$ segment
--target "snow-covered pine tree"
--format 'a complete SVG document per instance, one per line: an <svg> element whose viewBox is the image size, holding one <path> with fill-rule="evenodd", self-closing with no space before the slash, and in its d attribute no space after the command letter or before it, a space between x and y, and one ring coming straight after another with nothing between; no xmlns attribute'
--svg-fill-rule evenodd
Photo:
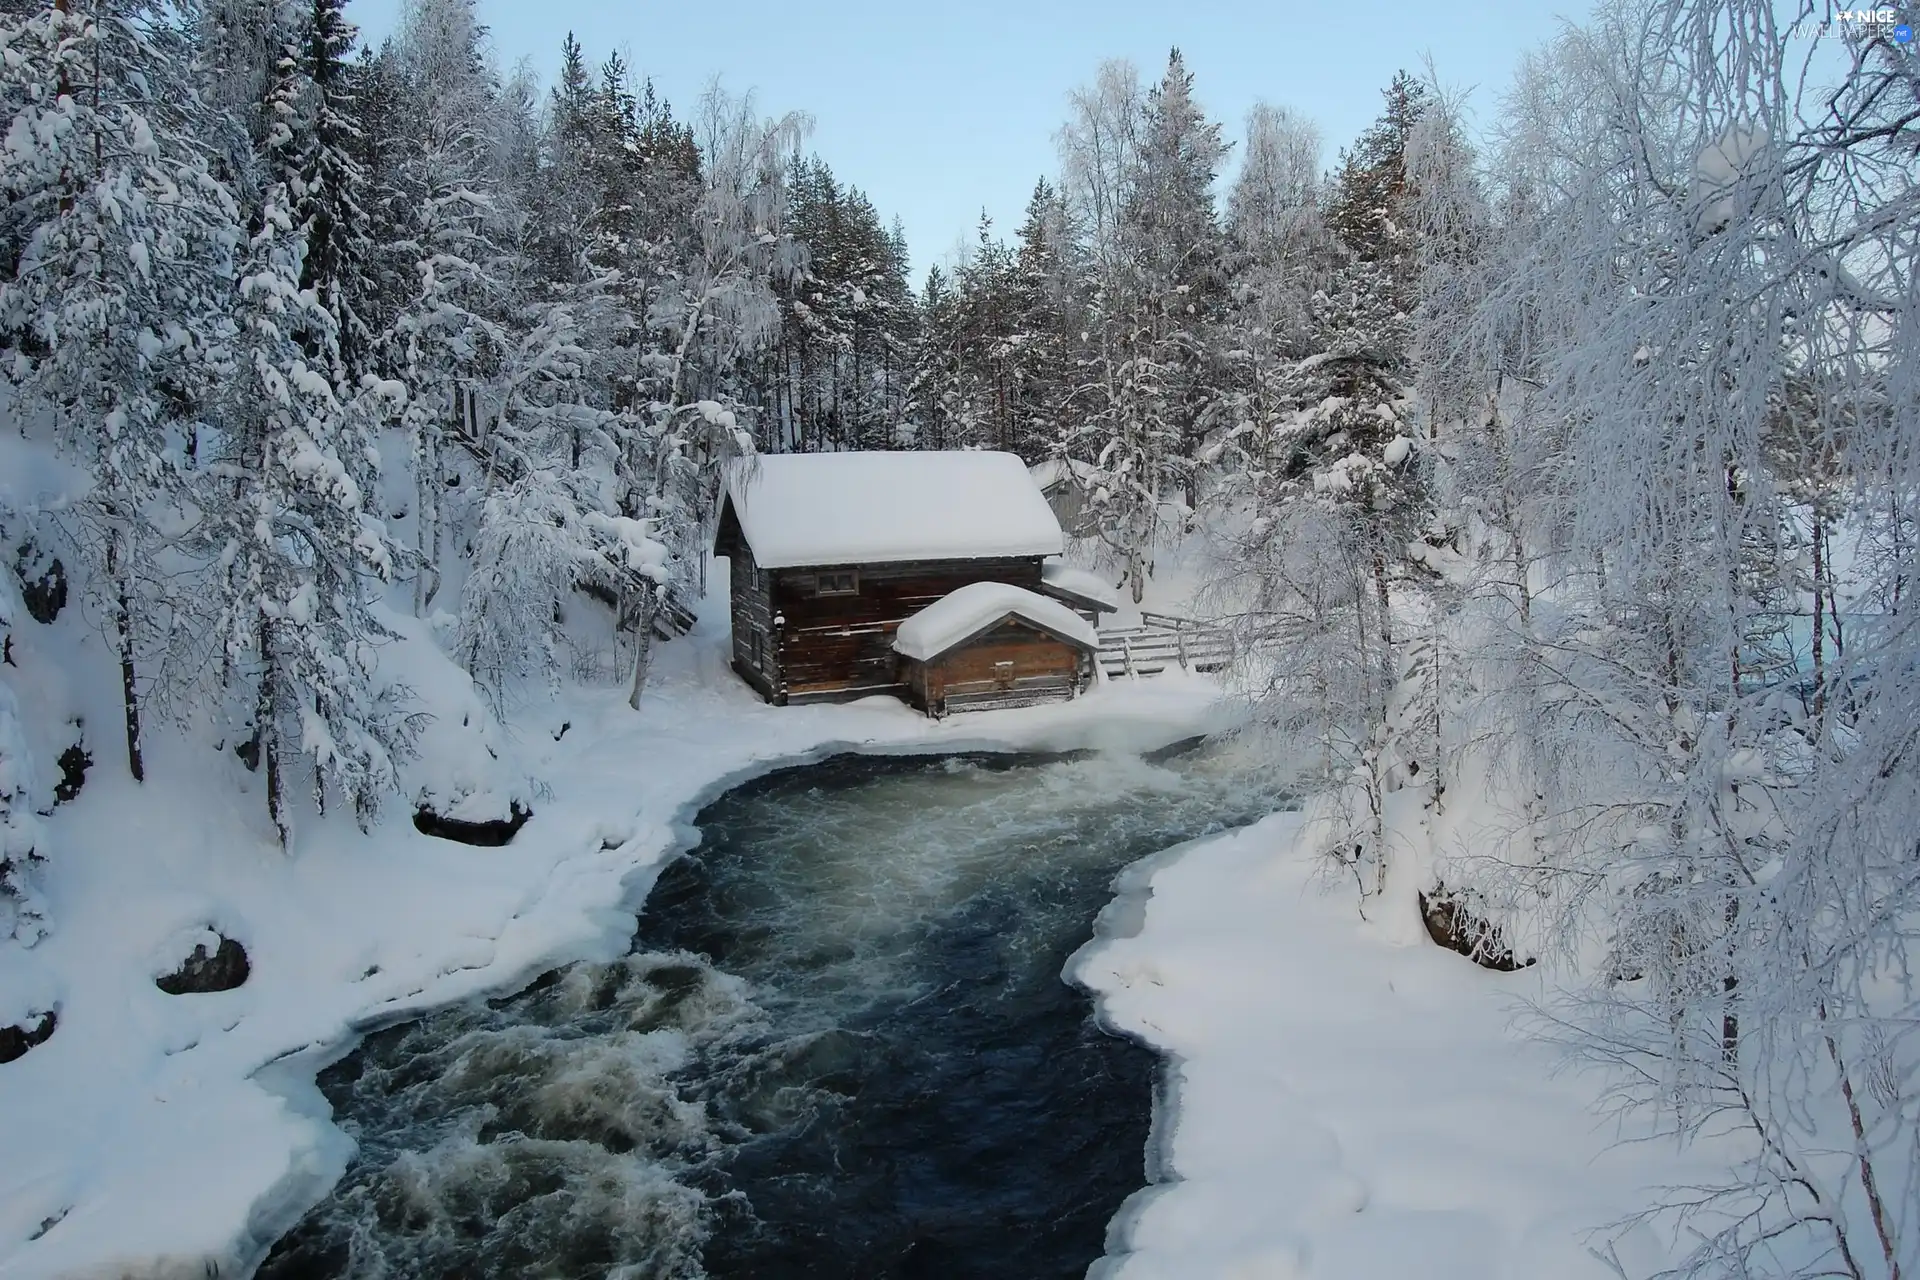
<svg viewBox="0 0 1920 1280"><path fill-rule="evenodd" d="M809 124L801 115L762 119L750 98L732 98L714 86L703 100L696 130L702 163L700 198L693 211L691 251L656 302L648 320L663 330L667 340L647 389L651 394L645 434L626 460L628 491L622 514L644 526L623 534L634 562L651 557L649 539L665 547L665 562L654 592L642 592L634 631L636 652L630 702L637 710L649 672L656 610L670 597L695 599L705 590L705 559L725 468L755 453L754 434L739 421L747 411L736 388L780 331L781 314L774 284L797 270L801 253L788 229L785 175Z"/></svg>
<svg viewBox="0 0 1920 1280"><path fill-rule="evenodd" d="M947 276L942 272L923 305L932 340L916 386L916 398L944 413L943 440L1016 452L1032 463L1053 455L1060 446L1059 410L1070 392L1069 363L1074 346L1066 326L1076 303L1071 275L1072 250L1064 210L1051 185L1042 179L1029 203L1016 247L993 236L990 219L983 213L974 245L954 266L951 297L946 296Z"/></svg>
<svg viewBox="0 0 1920 1280"><path fill-rule="evenodd" d="M194 80L201 110L195 127L196 141L209 152L215 174L233 190L242 203L257 199L260 182L257 172L269 137L288 126L286 97L276 99L271 86L289 70L283 66L294 31L290 0L184 0L180 7L181 32L194 51Z"/></svg>
<svg viewBox="0 0 1920 1280"><path fill-rule="evenodd" d="M533 215L529 238L534 270L547 281L570 284L580 279L587 270L598 204L599 154L604 145L594 87L582 46L570 31L563 41L559 76L548 95L541 171L533 175L526 197Z"/></svg>
<svg viewBox="0 0 1920 1280"><path fill-rule="evenodd" d="M956 265L959 382L955 388L960 438L972 446L1004 450L1016 449L1020 371L1018 359L1018 285L1016 259L1005 243L992 236L991 219L983 212L969 254Z"/></svg>
<svg viewBox="0 0 1920 1280"><path fill-rule="evenodd" d="M645 253L627 233L635 200L624 82L591 76L577 40L563 42L561 75L541 115L530 78L519 75L502 87L493 114L495 188L489 202L497 252L487 272L497 319L494 356L483 387L471 380L463 404L462 442L481 472L462 515L460 544L470 559L460 591L456 656L499 705L518 679L537 673L556 680L562 671L563 620L577 589L617 600L619 574L585 526L584 514L606 504L622 417L610 409L621 381L631 387L648 275L621 271Z"/></svg>
<svg viewBox="0 0 1920 1280"><path fill-rule="evenodd" d="M1030 197L1019 233L1014 266L1014 325L1012 330L1015 399L1012 413L1015 449L1031 463L1056 454L1062 442L1062 408L1072 390L1071 368L1078 337L1085 284L1083 266L1067 206L1053 185L1042 177Z"/></svg>
<svg viewBox="0 0 1920 1280"><path fill-rule="evenodd" d="M1328 278L1334 250L1320 216L1319 133L1315 125L1290 111L1260 103L1248 114L1244 159L1228 197L1227 229L1230 245L1230 302L1222 319L1224 358L1234 401L1227 412L1222 446L1213 455L1231 482L1238 473L1264 470L1283 417L1301 407L1285 373L1312 352L1312 298Z"/></svg>
<svg viewBox="0 0 1920 1280"><path fill-rule="evenodd" d="M1192 96L1192 77L1176 49L1160 82L1144 93L1130 64L1107 64L1093 87L1073 95L1074 117L1061 135L1066 205L1087 240L1086 341L1063 413L1071 424L1061 449L1100 473L1091 507L1101 539L1140 600L1168 514L1190 509L1203 481L1200 458L1218 412L1214 330L1225 295L1225 245L1213 201L1212 184L1226 149L1218 126L1206 120Z"/></svg>
<svg viewBox="0 0 1920 1280"><path fill-rule="evenodd" d="M397 764L409 752L416 725L397 692L379 683L375 647L393 638L372 616L370 583L391 579L395 555L379 517L364 508L377 468L375 441L382 396L374 390L359 396L330 380L338 344L332 317L313 291L300 288L304 239L286 183L269 185L242 261L221 396L213 403L224 439L219 458L206 468L199 494L215 576L215 633L225 642L229 673L251 676L250 721L265 780L268 811L284 848L292 847L293 766L303 756L312 762L312 798L324 811L330 784L365 824L397 782Z"/></svg>
<svg viewBox="0 0 1920 1280"><path fill-rule="evenodd" d="M511 82L502 96L504 183L499 199L512 251L503 260L504 319L499 367L491 380L476 440L487 465L468 540L471 559L460 593L456 657L502 707L518 683L536 675L555 683L565 670L566 620L578 590L617 604L626 584L622 553L613 553L588 518L612 510L615 462L641 420L611 406L632 400L636 357L645 335L639 314L652 282L647 246L633 232L635 166L626 87L610 72L596 82L572 36L563 43L561 75L539 120L530 91Z"/></svg>
<svg viewBox="0 0 1920 1280"><path fill-rule="evenodd" d="M872 414L876 426L891 447L911 443L906 431L908 385L914 369L914 352L919 339L921 317L909 278L909 253L903 221L896 215L877 245L878 260L869 297L875 301L866 314L871 356L868 361L868 380L875 403Z"/></svg>
<svg viewBox="0 0 1920 1280"><path fill-rule="evenodd" d="M187 127L177 86L191 81L187 54L165 14L147 3L81 3L52 6L6 22L0 98L8 107L4 224L17 252L10 277L0 283L0 326L14 352L7 374L16 383L23 417L44 413L56 424L62 447L88 467L95 483L78 510L89 584L121 668L128 769L142 779L142 699L180 680L162 661L175 640L176 578L158 564L182 490L182 463L195 435L186 420L206 385L204 361L211 321L225 311L237 209Z"/></svg>
<svg viewBox="0 0 1920 1280"><path fill-rule="evenodd" d="M1408 359L1412 299L1417 277L1405 165L1407 144L1426 101L1425 91L1402 72L1385 93L1387 108L1343 162L1329 194L1326 222L1338 241L1336 260L1309 304L1310 354L1282 373L1287 395L1302 407L1268 447L1283 455L1273 472L1285 489L1308 487L1321 499L1345 507L1347 528L1361 539L1355 550L1371 573L1374 601L1366 608L1379 675L1370 683L1369 702L1384 716L1390 687L1397 677L1391 588L1406 546L1424 514L1421 458L1413 447Z"/></svg>
<svg viewBox="0 0 1920 1280"><path fill-rule="evenodd" d="M1403 75L1388 92L1388 109L1344 162L1322 214L1307 205L1318 195L1311 168L1317 144L1299 122L1259 111L1249 124L1253 147L1228 205L1237 258L1231 350L1238 381L1229 427L1220 440L1227 493L1249 521L1224 527L1210 588L1220 610L1233 614L1262 681L1257 699L1262 717L1317 754L1335 805L1326 848L1352 869L1364 894L1380 891L1389 871L1382 819L1385 793L1403 780L1396 761L1421 760L1433 780L1440 690L1434 682L1439 635L1430 632L1412 654L1395 621L1400 600L1413 586L1403 571L1407 549L1426 524L1428 455L1415 442L1409 311L1417 278L1404 157L1423 94ZM1414 685L1396 692L1404 671L1415 675Z"/></svg>
<svg viewBox="0 0 1920 1280"><path fill-rule="evenodd" d="M312 290L331 318L338 358L333 380L356 386L371 360L372 321L378 310L370 297L374 254L366 205L369 180L356 155L361 137L353 66L348 60L358 37L356 28L345 17L343 0L306 0L298 29L297 58L304 92L295 104L293 216L305 242L300 287Z"/></svg>
<svg viewBox="0 0 1920 1280"><path fill-rule="evenodd" d="M351 70L352 103L358 136L350 135L348 154L363 178L361 208L368 254L360 269L355 291L368 337L362 356L363 369L391 378L399 367L391 336L402 308L413 300L418 285L409 240L412 209L398 176L409 147L399 119L407 108L400 61L390 40L378 51L363 46Z"/></svg>
<svg viewBox="0 0 1920 1280"><path fill-rule="evenodd" d="M919 315L918 335L907 395L906 421L912 425L912 443L921 448L938 450L956 447L963 437L960 397L961 367L961 346L957 296L948 275L938 264L931 266L917 304Z"/></svg>
<svg viewBox="0 0 1920 1280"><path fill-rule="evenodd" d="M1064 409L1067 422L1061 452L1087 464L1098 477L1088 506L1105 554L1116 562L1140 599L1160 525L1167 460L1176 444L1163 423L1142 411L1159 397L1158 368L1150 361L1135 361L1144 309L1126 215L1134 191L1145 115L1145 96L1136 67L1121 60L1103 64L1094 84L1071 95L1072 115L1059 137L1066 202L1086 236L1089 282L1086 300L1086 332Z"/></svg>
<svg viewBox="0 0 1920 1280"><path fill-rule="evenodd" d="M615 606L620 627L635 643L633 700L641 696L658 615L704 591L704 560L722 468L753 450L742 394L779 324L774 282L798 262L785 226L784 175L800 121L760 121L748 103L710 94L699 122L697 157L678 144L692 138L651 95L629 96L616 63L595 87L586 81L577 48L569 44L542 146L544 155L522 198L556 215L528 220L538 270L520 287L490 396L487 448L505 465L489 482L472 537L474 562L461 596L460 658L498 696L525 676L557 673L569 600L580 589ZM644 207L647 189L677 191L689 180L694 197L675 227L658 222L659 210Z"/></svg>
<svg viewBox="0 0 1920 1280"><path fill-rule="evenodd" d="M1367 262L1386 262L1400 268L1388 276L1406 310L1411 306L1411 276L1405 269L1406 258L1415 248L1407 212L1408 190L1406 152L1414 130L1426 110L1431 95L1427 87L1409 73L1400 70L1383 92L1385 103L1381 116L1364 131L1351 150L1343 151L1330 191L1325 217L1328 226L1355 255Z"/></svg>
<svg viewBox="0 0 1920 1280"><path fill-rule="evenodd" d="M915 338L921 321L910 294L904 238L884 223L867 195L840 181L818 155L792 161L786 176L791 235L802 251L800 268L777 281L783 318L766 401L783 430L764 442L776 449L883 448L899 445Z"/></svg>
<svg viewBox="0 0 1920 1280"><path fill-rule="evenodd" d="M379 122L391 133L377 142L389 167L383 175L410 286L383 341L385 367L409 389L402 419L414 474L416 546L415 610L425 615L436 603L444 576L446 513L443 473L451 440L469 436L482 416L484 383L496 373L508 336L503 322L511 303L504 253L505 213L501 206L495 148L497 87L482 50L482 29L470 0L417 0L405 10L401 28L383 59L392 59L396 104Z"/></svg>
<svg viewBox="0 0 1920 1280"><path fill-rule="evenodd" d="M1191 511L1204 482L1200 453L1219 410L1214 391L1219 381L1213 332L1225 294L1225 247L1213 198L1214 181L1228 150L1219 125L1207 119L1193 95L1193 76L1176 48L1161 80L1147 95L1136 166L1123 215L1136 280L1138 314L1131 326L1137 383L1147 394L1141 417L1174 440L1174 451L1165 461L1167 482L1179 486Z"/></svg>

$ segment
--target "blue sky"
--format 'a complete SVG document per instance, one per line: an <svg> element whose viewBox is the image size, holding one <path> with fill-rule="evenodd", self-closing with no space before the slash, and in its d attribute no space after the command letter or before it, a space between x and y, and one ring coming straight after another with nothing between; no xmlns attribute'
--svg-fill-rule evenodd
<svg viewBox="0 0 1920 1280"><path fill-rule="evenodd" d="M1474 90L1470 101L1482 118L1495 111L1518 55L1551 37L1561 16L1583 17L1586 3L1493 5L1461 0L1308 6L1272 0L1162 0L913 2L728 0L716 5L618 3L612 0L478 0L502 65L528 58L543 80L550 80L564 33L574 31L595 62L616 48L685 115L714 74L732 91L751 90L768 113L804 109L816 122L811 142L841 178L866 190L884 216L904 220L916 279L972 233L983 206L1010 237L1037 177L1057 171L1054 135L1065 119L1067 93L1092 79L1102 58L1128 57L1155 79L1176 44L1195 73L1197 97L1235 140L1249 107L1260 98L1299 109L1317 121L1326 139L1326 164L1379 112L1380 90L1398 68L1419 72L1429 54L1443 83ZM373 41L391 31L402 0L352 0L348 11Z"/></svg>

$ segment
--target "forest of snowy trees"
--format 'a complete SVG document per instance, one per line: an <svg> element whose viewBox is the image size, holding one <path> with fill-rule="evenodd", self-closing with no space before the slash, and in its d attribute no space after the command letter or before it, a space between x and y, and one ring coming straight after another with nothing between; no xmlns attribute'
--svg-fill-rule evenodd
<svg viewBox="0 0 1920 1280"><path fill-rule="evenodd" d="M653 642L700 591L721 468L756 451L980 447L1063 461L1088 510L1088 553L1139 601L1171 546L1205 547L1208 608L1240 633L1257 710L1335 797L1326 851L1371 898L1397 865L1387 814L1399 792L1442 814L1468 787L1506 798L1455 875L1530 945L1601 959L1557 1031L1686 1131L1752 1133L1752 1167L1680 1207L1702 1230L1687 1275L1920 1275L1920 1029L1909 974L1920 916L1920 383L1920 56L1872 24L1830 33L1813 59L1772 4L1641 0L1611 5L1534 55L1478 117L1429 78L1395 77L1377 119L1325 169L1319 128L1294 108L1258 105L1232 145L1178 51L1151 76L1115 61L1067 98L1058 173L1041 177L1011 239L982 217L976 243L912 281L903 231L805 145L809 122L718 91L671 107L616 56L598 64L569 36L547 81L500 73L470 0L411 0L391 41L362 49L339 0L0 0L0 339L10 431L52 440L93 482L63 509L0 509L0 633L26 608L17 584L67 559L120 661L125 765L137 779L156 722L196 726L256 758L283 843L294 790L371 820L421 729L403 688L374 679L391 609L432 620L451 655L489 692L568 675L563 620L586 593L621 640L618 679L639 706ZM0 931L29 942L44 927L32 866L47 856L0 666Z"/></svg>

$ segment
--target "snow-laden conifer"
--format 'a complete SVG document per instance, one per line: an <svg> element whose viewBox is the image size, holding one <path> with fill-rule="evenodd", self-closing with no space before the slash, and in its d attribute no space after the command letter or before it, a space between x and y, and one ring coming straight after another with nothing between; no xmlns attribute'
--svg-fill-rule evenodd
<svg viewBox="0 0 1920 1280"><path fill-rule="evenodd" d="M11 344L6 372L19 387L18 412L50 415L63 448L87 467L93 480L73 531L89 555L87 581L121 664L128 768L143 776L141 709L153 675L144 663L174 639L169 622L179 584L159 563L180 502L183 455L193 450L190 407L206 385L209 330L227 306L237 210L182 113L176 89L192 72L177 33L153 6L101 3L49 7L0 25L0 98L9 108L0 173L8 198L3 218L18 252L10 278L0 282L0 328Z"/></svg>

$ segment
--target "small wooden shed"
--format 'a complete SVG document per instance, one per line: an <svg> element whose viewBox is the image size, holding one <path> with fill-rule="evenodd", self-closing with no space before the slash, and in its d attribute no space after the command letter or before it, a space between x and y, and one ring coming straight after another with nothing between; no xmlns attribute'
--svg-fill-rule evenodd
<svg viewBox="0 0 1920 1280"><path fill-rule="evenodd" d="M1043 561L1063 551L1064 538L1057 520L1017 455L985 451L906 451L767 455L729 473L714 550L731 561L733 668L769 701L782 704L889 694L906 697L892 641L901 623L958 590L975 583L1007 584L1038 592L1043 588Z"/></svg>
<svg viewBox="0 0 1920 1280"><path fill-rule="evenodd" d="M901 682L911 703L937 718L959 710L983 710L1068 700L1082 692L1093 678L1098 639L1092 624L1061 602L1010 584L983 582L962 587L908 619L899 628L893 642Z"/></svg>
<svg viewBox="0 0 1920 1280"><path fill-rule="evenodd" d="M1066 532L1075 537L1085 537L1095 533L1097 512L1093 505L1093 495L1099 489L1100 476L1097 469L1081 461L1055 457L1047 459L1030 468L1030 474Z"/></svg>

